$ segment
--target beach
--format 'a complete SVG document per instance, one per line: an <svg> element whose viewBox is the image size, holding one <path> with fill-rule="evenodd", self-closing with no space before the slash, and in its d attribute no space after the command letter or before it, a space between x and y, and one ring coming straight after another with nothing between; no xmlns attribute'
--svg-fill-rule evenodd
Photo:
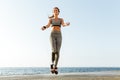
<svg viewBox="0 0 120 80"><path fill-rule="evenodd" d="M56 75L54 74L46 74L32 75L19 75L5 76L0 76L0 80L120 80L120 72L114 71L116 72L92 72L88 73L90 72L86 73L65 73Z"/></svg>

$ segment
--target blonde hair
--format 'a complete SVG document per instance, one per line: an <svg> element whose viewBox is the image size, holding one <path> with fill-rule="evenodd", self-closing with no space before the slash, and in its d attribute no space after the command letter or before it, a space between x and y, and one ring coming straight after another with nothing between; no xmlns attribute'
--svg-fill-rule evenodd
<svg viewBox="0 0 120 80"><path fill-rule="evenodd" d="M57 9L60 14L60 9L58 7L54 7L53 9ZM48 17L49 19L54 18L54 15Z"/></svg>

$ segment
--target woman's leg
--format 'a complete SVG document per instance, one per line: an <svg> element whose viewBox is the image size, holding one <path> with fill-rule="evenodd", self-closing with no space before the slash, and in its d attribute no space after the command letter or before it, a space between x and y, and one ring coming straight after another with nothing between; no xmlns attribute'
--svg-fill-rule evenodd
<svg viewBox="0 0 120 80"><path fill-rule="evenodd" d="M55 54L55 66L56 68L58 63L59 57L60 53L59 55L61 46L62 41L62 37L60 32L57 36L56 41L56 50L57 50Z"/></svg>
<svg viewBox="0 0 120 80"><path fill-rule="evenodd" d="M56 47L56 40L55 33L51 33L50 37L50 41L52 49L52 57L51 61L52 59L52 63L53 65L55 61L55 57Z"/></svg>
<svg viewBox="0 0 120 80"><path fill-rule="evenodd" d="M57 67L58 62L59 58L59 54L60 53L56 52L55 57L55 67Z"/></svg>
<svg viewBox="0 0 120 80"><path fill-rule="evenodd" d="M52 52L52 64L54 64L55 58L55 54L56 53Z"/></svg>

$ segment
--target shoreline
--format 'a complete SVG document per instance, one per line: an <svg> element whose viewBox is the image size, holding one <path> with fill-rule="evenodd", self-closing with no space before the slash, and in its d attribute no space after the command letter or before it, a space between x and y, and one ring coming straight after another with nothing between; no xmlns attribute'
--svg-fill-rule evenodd
<svg viewBox="0 0 120 80"><path fill-rule="evenodd" d="M80 73L61 73L57 75L53 74L42 74L28 75L18 75L4 76L0 76L0 80L120 80L120 71L109 71L105 72L90 72L84 73L86 72Z"/></svg>

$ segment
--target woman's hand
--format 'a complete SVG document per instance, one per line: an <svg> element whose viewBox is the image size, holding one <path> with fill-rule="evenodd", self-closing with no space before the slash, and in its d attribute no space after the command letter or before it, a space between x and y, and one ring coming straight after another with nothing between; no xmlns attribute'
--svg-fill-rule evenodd
<svg viewBox="0 0 120 80"><path fill-rule="evenodd" d="M70 22L66 22L66 26L69 26L70 24Z"/></svg>
<svg viewBox="0 0 120 80"><path fill-rule="evenodd" d="M40 29L43 30L47 29L46 28L46 26L44 26Z"/></svg>

